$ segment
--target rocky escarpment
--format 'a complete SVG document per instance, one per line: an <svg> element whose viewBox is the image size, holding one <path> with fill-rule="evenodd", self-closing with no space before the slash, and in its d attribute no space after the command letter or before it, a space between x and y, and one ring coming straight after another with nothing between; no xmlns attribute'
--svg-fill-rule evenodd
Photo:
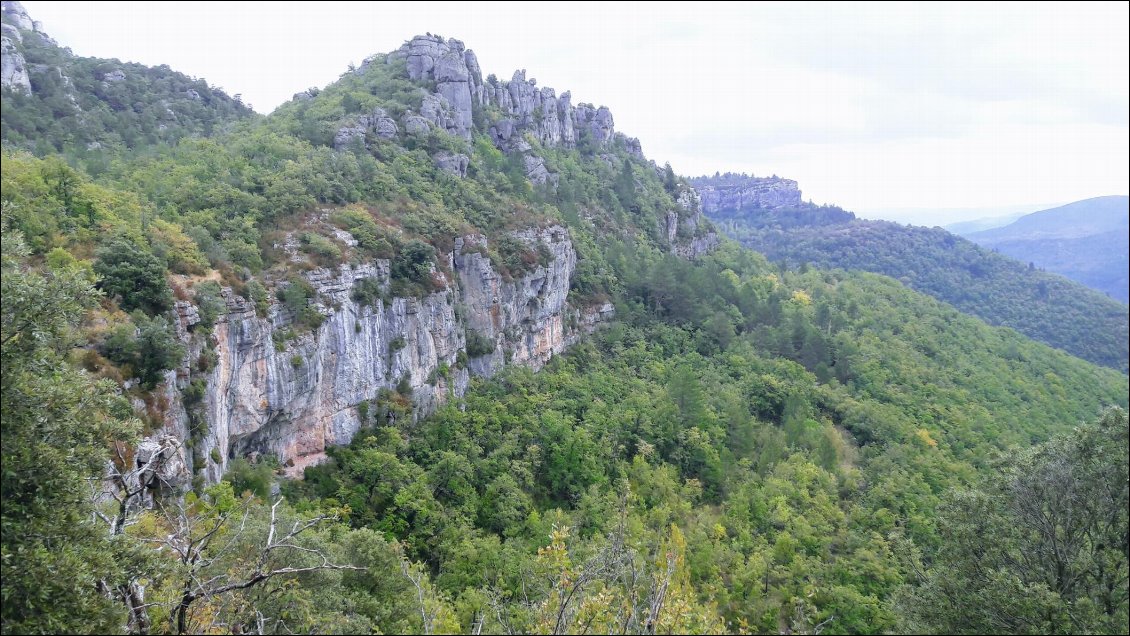
<svg viewBox="0 0 1130 636"><path fill-rule="evenodd" d="M4 1L0 7L0 15L3 19L0 35L0 88L30 95L32 88L28 65L20 49L26 31L31 37L46 37L42 32L42 26L31 19L20 2Z"/></svg>
<svg viewBox="0 0 1130 636"><path fill-rule="evenodd" d="M702 177L691 180L701 197L703 209L708 215L721 210L737 212L748 209L775 209L800 207L802 203L801 192L796 181L777 177L767 177L761 178L742 175L728 175L724 177Z"/></svg>
<svg viewBox="0 0 1130 636"><path fill-rule="evenodd" d="M397 123L381 108L343 121L335 136L334 145L339 150L358 143L366 144L402 135L411 136L425 134L434 127L469 141L476 128L476 112L482 114L481 129L504 152L522 155L527 176L534 184L556 187L558 176L547 169L544 159L536 155L526 135L530 135L544 147L574 147L583 142L602 149L618 139L633 156L643 158L639 141L616 132L612 113L608 108L585 104L573 105L571 94L567 91L558 96L553 88L538 87L536 79L526 77L526 70L515 71L509 81L498 80L493 74L483 79L477 56L460 41L429 34L415 37L384 58L385 64L404 63L408 78L435 87L422 97L418 107L405 112ZM446 155L435 159L438 168L462 177L467 170ZM372 58L358 68L357 73L363 73L381 58ZM301 93L296 99L307 98Z"/></svg>
<svg viewBox="0 0 1130 636"><path fill-rule="evenodd" d="M715 249L720 242L718 235L704 216L700 196L694 188L687 187L679 192L676 200L681 210L668 212L666 216L666 234L673 253L684 258L696 258Z"/></svg>
<svg viewBox="0 0 1130 636"><path fill-rule="evenodd" d="M610 304L583 312L570 307L566 299L577 258L566 229L557 226L516 233L516 238L541 252L543 262L524 275L507 280L483 253L486 243L481 236L460 237L447 259L455 278L443 290L418 298L389 298L389 262L381 260L353 268L315 269L304 276L317 293L314 305L325 318L321 327L292 338L283 338L294 326L294 317L283 304L271 304L264 316L257 315L254 305L225 288L226 309L207 338L192 335L199 318L191 303L178 303L178 328L191 347L186 360L194 362L204 355L215 361L204 375L186 367L169 374L165 430L153 438L165 444L170 436L187 442L179 464L211 481L219 480L231 459L256 453L274 455L294 472L323 458L326 446L347 443L371 414L369 406L384 390L410 393L415 416L426 415L447 400L464 394L470 374L490 375L509 362L538 368L612 313ZM376 281L384 296L370 304L354 293L363 281ZM188 473L167 480L182 488L190 478Z"/></svg>

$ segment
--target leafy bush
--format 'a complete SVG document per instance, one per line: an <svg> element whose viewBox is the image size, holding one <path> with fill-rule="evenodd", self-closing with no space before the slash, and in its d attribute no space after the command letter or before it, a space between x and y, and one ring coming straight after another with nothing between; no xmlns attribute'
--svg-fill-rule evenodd
<svg viewBox="0 0 1130 636"><path fill-rule="evenodd" d="M354 285L351 295L352 300L360 305L376 307L378 302L382 300L387 303L386 293L381 288L379 279L372 277L368 277L357 280Z"/></svg>
<svg viewBox="0 0 1130 636"><path fill-rule="evenodd" d="M313 257L318 264L324 267L332 267L341 263L342 259L342 253L340 248L331 240L319 234L311 232L306 232L302 234L301 241L302 249Z"/></svg>
<svg viewBox="0 0 1130 636"><path fill-rule="evenodd" d="M468 328L465 332L466 348L465 348L467 356L473 358L490 354L494 352L496 347L495 340L487 337L477 331Z"/></svg>
<svg viewBox="0 0 1130 636"><path fill-rule="evenodd" d="M173 306L173 297L165 275L165 265L163 261L136 243L126 238L117 238L97 250L94 271L100 278L99 286L111 297L116 298L123 309L129 311L140 309L151 315L166 311Z"/></svg>
<svg viewBox="0 0 1130 636"><path fill-rule="evenodd" d="M221 294L220 285L214 281L204 281L194 285L194 300L198 308L200 319L200 325L207 329L213 327L218 316L226 310L226 305Z"/></svg>
<svg viewBox="0 0 1130 636"><path fill-rule="evenodd" d="M233 492L237 493L250 492L265 502L269 498L272 484L274 480L274 468L269 461L263 460L257 463L253 464L243 457L238 457L228 463L228 469L223 479L231 484Z"/></svg>
<svg viewBox="0 0 1130 636"><path fill-rule="evenodd" d="M163 379L164 372L179 365L184 355L184 349L166 320L160 317L148 317L139 312L134 314L132 323L127 323L115 327L101 345L102 354L121 367L130 369L146 388L152 388Z"/></svg>

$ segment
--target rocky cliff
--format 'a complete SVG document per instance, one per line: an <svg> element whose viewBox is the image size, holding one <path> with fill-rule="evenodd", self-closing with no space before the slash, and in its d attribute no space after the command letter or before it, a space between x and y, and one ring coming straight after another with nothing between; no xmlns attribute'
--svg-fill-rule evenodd
<svg viewBox="0 0 1130 636"><path fill-rule="evenodd" d="M175 488L185 488L192 480L217 481L235 457L274 455L291 475L324 458L327 446L348 443L363 425L426 416L445 402L463 395L472 376L489 377L509 363L537 369L613 315L610 303L578 309L567 302L578 257L565 227L544 224L510 232L510 237L529 248L522 273L494 266L486 237L475 233L456 237L433 271L439 290L416 297L393 297L389 261L378 260L334 268L309 268L302 276L313 292L308 301L323 318L315 329L303 328L293 306L274 301L258 307L226 288L222 293L227 307L211 330L200 327L197 308L185 300L177 304L177 327L188 351L183 366L167 375L162 429L147 441L148 447L175 458L162 478ZM488 136L497 148L517 158L531 183L553 189L559 181L547 149L584 147L621 174L660 169L643 158L639 142L615 132L612 114L607 108L572 104L568 91L560 96L518 70L508 82L483 77L476 56L459 41L430 35L415 37L392 54L372 58L355 71L362 74L379 63L415 82L419 102L368 107L337 122L332 144L338 152L365 151L391 142L420 147L417 137L438 130L452 136L431 154L436 169L465 179L475 132ZM694 189L682 183L671 186L677 205L657 219L671 252L690 259L712 250L719 243ZM321 229L349 245L358 244L347 232L327 225ZM267 274L263 281L277 290L293 282ZM296 94L295 100L318 99L315 93Z"/></svg>
<svg viewBox="0 0 1130 636"><path fill-rule="evenodd" d="M0 6L0 14L3 20L0 33L0 88L30 95L32 91L28 65L20 49L26 31L30 37L47 37L42 34L42 27L31 19L20 2L4 1Z"/></svg>
<svg viewBox="0 0 1130 636"><path fill-rule="evenodd" d="M284 305L272 302L265 316L258 316L253 305L225 288L226 310L208 336L195 334L198 313L189 302L178 302L178 330L189 347L184 368L169 372L165 400L168 405L164 429L148 443L168 445L169 438L187 441L182 449L166 451L179 456L164 479L175 487L185 487L195 472L208 481L218 481L232 458L255 454L273 454L293 474L323 458L327 445L348 443L366 418L373 418L382 389L403 399L410 393L413 417L424 416L446 401L463 394L471 374L489 376L508 362L538 368L612 314L610 304L579 312L566 302L577 257L566 229L556 226L517 232L515 237L545 255L544 263L524 275L507 280L482 253L487 239L476 235L460 237L447 259L454 276L443 290L418 298L386 298L369 305L354 298L358 282L373 278L386 293L389 288L389 262L382 260L353 268L315 269L304 276L317 293L312 303L326 319L320 327L291 339L281 337L293 328L295 319ZM215 361L207 373L198 373L190 366L203 355ZM476 341L469 352L468 339Z"/></svg>
<svg viewBox="0 0 1130 636"><path fill-rule="evenodd" d="M691 180L701 197L703 210L708 214L723 210L733 212L749 209L775 209L800 207L802 203L801 192L796 181L777 177L756 177L741 175L728 175L723 177L702 177Z"/></svg>
<svg viewBox="0 0 1130 636"><path fill-rule="evenodd" d="M714 249L720 242L718 235L703 214L702 198L694 188L688 187L679 192L676 200L681 209L669 212L666 216L666 229L668 242L673 253L684 258L695 258Z"/></svg>
<svg viewBox="0 0 1130 636"><path fill-rule="evenodd" d="M417 107L403 114L398 123L380 108L342 122L333 142L338 150L356 143L370 143L378 138L391 139L399 135L421 135L434 127L469 141L476 127L476 112L482 114L481 129L504 152L522 155L527 177L535 184L556 187L558 176L547 169L544 159L536 154L526 136L530 135L545 148L572 148L581 143L590 143L600 149L618 140L634 155L642 158L639 141L616 132L612 113L607 107L588 104L573 105L571 93L567 91L558 96L553 88L541 87L522 70L515 71L509 81L499 80L492 74L484 79L476 54L458 40L429 34L415 37L387 56L370 58L356 70L361 73L382 60L386 64L404 63L408 78L429 87ZM438 167L453 174L463 176L466 170L465 159L457 155L446 154L435 158Z"/></svg>

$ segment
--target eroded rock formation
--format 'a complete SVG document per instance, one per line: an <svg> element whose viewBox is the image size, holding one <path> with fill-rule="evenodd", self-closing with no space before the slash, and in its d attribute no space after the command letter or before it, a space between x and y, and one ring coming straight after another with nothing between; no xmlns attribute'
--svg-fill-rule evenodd
<svg viewBox="0 0 1130 636"><path fill-rule="evenodd" d="M794 208L802 205L801 192L796 181L777 177L768 177L764 178L739 176L728 179L713 180L709 178L695 179L694 183L701 197L703 210L708 214L718 210L740 211L744 209L767 209Z"/></svg>
<svg viewBox="0 0 1130 636"><path fill-rule="evenodd" d="M515 237L544 256L543 261L526 274L507 280L484 255L485 239L480 236L459 237L448 257L454 276L445 289L417 298L388 298L389 264L385 259L361 266L311 270L304 276L317 293L314 305L326 318L320 327L289 339L295 318L283 304L272 303L265 316L258 316L252 303L224 288L225 310L208 337L193 337L191 331L199 320L195 307L184 301L177 304L177 330L190 346L185 363L195 361L208 350L216 363L191 389L189 367L169 372L166 396L169 405L163 434L190 441L195 452L185 452L187 470L201 473L207 481L219 480L231 458L254 454L273 454L293 473L322 459L327 445L347 443L359 429L367 408L358 405L376 399L383 390L410 389L415 416L427 415L444 402L465 392L470 374L489 376L506 364L522 364L536 369L612 314L610 304L580 312L566 302L577 257L566 229L555 226L518 232ZM369 304L354 297L358 283L374 279L387 297ZM491 344L490 352L467 351L468 336ZM167 480L185 485L190 479Z"/></svg>

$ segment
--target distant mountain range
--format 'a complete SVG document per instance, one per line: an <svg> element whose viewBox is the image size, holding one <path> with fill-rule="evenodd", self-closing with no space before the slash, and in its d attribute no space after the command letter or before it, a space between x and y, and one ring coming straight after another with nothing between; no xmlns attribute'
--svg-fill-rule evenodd
<svg viewBox="0 0 1130 636"><path fill-rule="evenodd" d="M1075 280L1125 303L1130 299L1128 291L1128 256L1130 248L1128 215L1130 196L1106 196L1089 199L1026 215L1005 226L966 234L970 240L1022 261Z"/></svg>
<svg viewBox="0 0 1130 636"><path fill-rule="evenodd" d="M961 236L967 236L970 234L1005 226L1024 216L1024 212L1017 212L1008 215L988 217L952 223L943 226L946 230Z"/></svg>
<svg viewBox="0 0 1130 636"><path fill-rule="evenodd" d="M929 228L860 218L837 207L800 203L796 182L778 178L734 178L700 177L691 181L702 194L702 210L721 230L787 268L811 266L866 271L887 275L991 324L1011 327L1027 336L1096 363L1126 371L1128 367L1128 315L1124 290L1118 301L1104 293L1040 268L1052 269L1045 259L1075 241L1093 253L1094 260L1121 260L1122 287L1125 291L1126 261L1126 197L1106 197L1121 201L1122 230L1102 232L1115 224L1117 205L1106 204L1105 212L1067 214L1077 222L1063 221L1054 209L1029 215L1007 227L1023 228L1013 235L1038 242L1021 250L1020 262L1009 257L1003 240L998 252L937 227ZM982 235L1007 237L1006 227ZM1063 210L1089 203L1081 202L1056 209ZM1114 265L1102 271L1120 271ZM1039 262L1031 256L1038 253L1043 257Z"/></svg>

